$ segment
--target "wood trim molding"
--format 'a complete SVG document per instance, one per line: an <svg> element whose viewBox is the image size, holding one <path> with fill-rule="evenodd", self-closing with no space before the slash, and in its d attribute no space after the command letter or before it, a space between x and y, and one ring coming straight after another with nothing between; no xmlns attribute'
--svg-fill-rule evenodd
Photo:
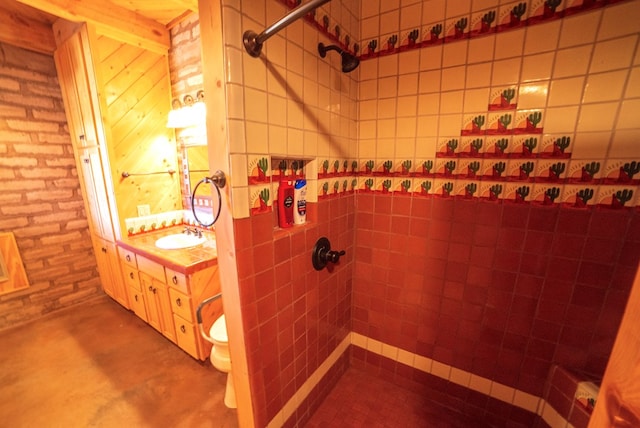
<svg viewBox="0 0 640 428"><path fill-rule="evenodd" d="M73 22L85 22L93 24L99 34L106 35L120 41L137 46L158 53L166 54L170 46L170 37L169 30L162 24L144 17L134 12L112 4L77 0L17 0L21 3Z"/></svg>
<svg viewBox="0 0 640 428"><path fill-rule="evenodd" d="M56 47L52 27L40 22L17 14L13 11L6 9L0 3L0 41L29 50L51 55L55 51Z"/></svg>

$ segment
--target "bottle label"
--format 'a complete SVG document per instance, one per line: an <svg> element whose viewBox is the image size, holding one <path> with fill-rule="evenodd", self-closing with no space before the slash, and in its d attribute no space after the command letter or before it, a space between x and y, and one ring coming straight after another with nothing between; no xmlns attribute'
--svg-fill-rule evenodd
<svg viewBox="0 0 640 428"><path fill-rule="evenodd" d="M290 208L293 204L294 199L293 196L289 195L290 196L286 196L283 202L285 207L288 208Z"/></svg>
<svg viewBox="0 0 640 428"><path fill-rule="evenodd" d="M297 204L297 211L299 215L305 215L306 213L306 200L299 200Z"/></svg>

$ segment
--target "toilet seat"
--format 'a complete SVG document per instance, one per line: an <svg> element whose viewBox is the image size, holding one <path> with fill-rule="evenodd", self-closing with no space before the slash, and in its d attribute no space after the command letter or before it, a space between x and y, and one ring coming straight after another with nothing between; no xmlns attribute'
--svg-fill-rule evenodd
<svg viewBox="0 0 640 428"><path fill-rule="evenodd" d="M224 314L215 321L211 327L210 332L210 336L215 342L224 343L228 343L228 337L227 333L225 316Z"/></svg>

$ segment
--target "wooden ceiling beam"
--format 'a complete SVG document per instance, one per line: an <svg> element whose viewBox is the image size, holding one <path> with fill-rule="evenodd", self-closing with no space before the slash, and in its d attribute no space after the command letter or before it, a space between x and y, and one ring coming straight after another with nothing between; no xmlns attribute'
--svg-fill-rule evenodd
<svg viewBox="0 0 640 428"><path fill-rule="evenodd" d="M19 2L72 22L86 22L95 26L97 32L123 42L137 46L156 52L166 54L170 46L170 35L166 27L139 14L107 2L94 2L78 0L18 0Z"/></svg>
<svg viewBox="0 0 640 428"><path fill-rule="evenodd" d="M13 11L4 8L0 2L0 41L29 50L51 55L56 50L56 45L54 35L51 27L45 23L34 20L20 15Z"/></svg>

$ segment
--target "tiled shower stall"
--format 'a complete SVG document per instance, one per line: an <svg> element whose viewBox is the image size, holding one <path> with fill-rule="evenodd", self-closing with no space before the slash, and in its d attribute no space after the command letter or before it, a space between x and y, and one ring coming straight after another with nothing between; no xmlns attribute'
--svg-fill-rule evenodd
<svg viewBox="0 0 640 428"><path fill-rule="evenodd" d="M559 415L539 407L551 369L558 364L595 381L603 375L640 256L639 178L640 100L639 1L566 0L560 1L333 0L268 40L259 59L245 53L240 35L248 28L260 32L298 2L224 0L223 7L231 191L241 309L254 420L257 425L303 425L348 364L433 395L433 399L494 424L531 424L536 413L547 412L546 423ZM279 180L301 175L309 180L310 223L285 230L277 228L275 202ZM332 269L315 272L310 261L310 250L318 237L329 236L333 248L346 250L346 256ZM318 57L317 42L337 43L361 57L360 68L349 74L340 73L339 56Z"/></svg>

